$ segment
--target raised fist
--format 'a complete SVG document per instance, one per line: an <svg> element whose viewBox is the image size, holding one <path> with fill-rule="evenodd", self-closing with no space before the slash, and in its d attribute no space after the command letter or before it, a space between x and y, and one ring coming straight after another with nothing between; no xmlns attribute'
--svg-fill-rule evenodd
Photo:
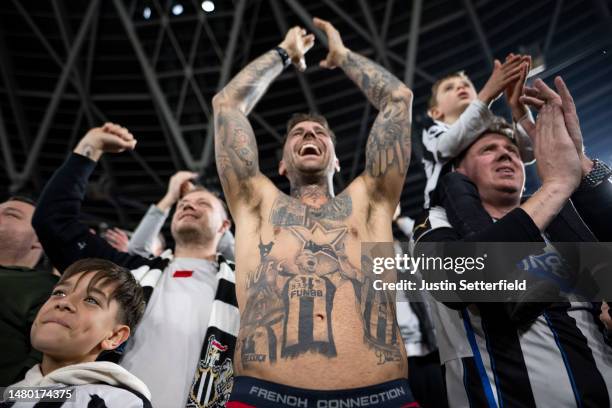
<svg viewBox="0 0 612 408"><path fill-rule="evenodd" d="M137 142L133 135L125 128L113 123L105 123L102 127L92 128L87 133L81 140L74 151L79 154L86 156L94 160L98 160L103 153L119 153L128 150L133 150Z"/></svg>

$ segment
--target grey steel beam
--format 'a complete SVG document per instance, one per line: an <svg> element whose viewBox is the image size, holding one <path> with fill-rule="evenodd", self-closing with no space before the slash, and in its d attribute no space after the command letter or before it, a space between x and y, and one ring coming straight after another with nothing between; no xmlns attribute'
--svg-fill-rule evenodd
<svg viewBox="0 0 612 408"><path fill-rule="evenodd" d="M208 122L210 123L212 119L212 115L210 109L202 92L193 75L193 71L192 67L188 62L170 24L167 24L167 34L173 48L185 72L186 81L191 85L193 93L194 93L199 104L206 116ZM164 12L158 4L158 0L153 0L159 10L160 14ZM170 6L172 1L168 0L166 6L167 10ZM177 114L176 118L177 122L180 122L180 118ZM195 47L191 49L195 52ZM201 20L198 19L198 25ZM167 18L167 14L163 16Z"/></svg>
<svg viewBox="0 0 612 408"><path fill-rule="evenodd" d="M52 0L52 3L60 31L60 35L65 49L67 53L70 52L72 34L65 17L65 11L63 5L57 0ZM76 82L82 84L77 89L77 91L81 100L85 115L88 121L89 126L93 127L94 122L91 107L91 99L85 91L79 67L79 60L78 53L74 63L73 74Z"/></svg>
<svg viewBox="0 0 612 408"><path fill-rule="evenodd" d="M563 5L563 0L557 0L555 3L555 7L547 33L542 51L543 56L546 57L550 48L551 43L555 32L558 21Z"/></svg>
<svg viewBox="0 0 612 408"><path fill-rule="evenodd" d="M169 23L168 17L164 10L159 5L157 0L153 0L153 2L156 6L161 16L166 17L167 24L166 22L167 27L166 28L167 34L171 44L174 49L176 54L184 68L186 65L186 60L184 54L172 29L172 27Z"/></svg>
<svg viewBox="0 0 612 408"><path fill-rule="evenodd" d="M180 161L179 157L177 153L169 131L164 121L160 121L160 125L162 129L162 133L166 141L170 155L171 160L175 167L175 171L179 171L183 169L184 165ZM156 117L161 117L161 113L157 104L153 104L156 112Z"/></svg>
<svg viewBox="0 0 612 408"><path fill-rule="evenodd" d="M327 47L327 40L324 34L317 28L313 25L311 15L295 0L285 0L285 1L308 28L316 35L318 40L325 46ZM377 48L369 33L358 24L349 16L342 12L349 20L345 19L353 28L356 32L373 45L376 52L381 57L381 50ZM401 64L405 64L405 59L401 56L389 49L383 50L389 58ZM422 69L416 67L414 72L431 83L435 82L436 78ZM329 4L331 8L338 9L338 6L326 0Z"/></svg>
<svg viewBox="0 0 612 408"><path fill-rule="evenodd" d="M421 25L420 34L425 34L435 29L446 25L466 15L466 10L460 10L446 15L440 18ZM409 33L398 35L388 41L388 46L393 47L408 40L409 36Z"/></svg>
<svg viewBox="0 0 612 408"><path fill-rule="evenodd" d="M18 175L15 166L9 141L8 136L6 129L2 112L2 109L0 109L0 145L2 149L2 156L3 154L7 174L12 183L11 190L13 189L18 178Z"/></svg>
<svg viewBox="0 0 612 408"><path fill-rule="evenodd" d="M284 0L294 12L302 21L307 28L313 33L321 44L327 48L328 44L326 36L322 31L315 27L313 22L312 17L308 12L298 1L294 0ZM368 36L366 31L364 35Z"/></svg>
<svg viewBox="0 0 612 408"><path fill-rule="evenodd" d="M196 24L196 29L194 30L194 34L192 38L187 64L184 68L184 78L182 83L178 101L175 116L179 122L181 117L187 93L187 88L190 82L189 80L193 75L193 66L198 46L200 42L200 38L203 26L203 18L199 18ZM193 4L197 11L197 5L194 0Z"/></svg>
<svg viewBox="0 0 612 408"><path fill-rule="evenodd" d="M254 112L252 112L250 116L260 125L273 137L279 142L282 143L283 141L283 136L279 134L277 130L273 127L264 119L258 114Z"/></svg>
<svg viewBox="0 0 612 408"><path fill-rule="evenodd" d="M145 172L149 174L155 183L161 187L165 187L166 185L159 177L156 172L152 169L139 153L135 150L127 151L145 171ZM92 104L93 113L103 122L109 122L109 120L103 112L96 106ZM102 159L104 160L104 155ZM110 176L110 169L109 174Z"/></svg>
<svg viewBox="0 0 612 408"><path fill-rule="evenodd" d="M182 135L178 124L172 114L171 110L158 82L156 75L151 66L136 33L133 23L130 19L124 5L121 0L113 0L117 12L135 52L145 76L146 81L156 103L158 103L163 118L166 123L184 161L189 169L195 169L195 163L189 151L189 149Z"/></svg>
<svg viewBox="0 0 612 408"><path fill-rule="evenodd" d="M250 55L251 48L253 40L256 36L254 35L261 7L262 0L256 0L254 7L254 12L251 13L251 22L249 31L245 33L244 31L241 31L245 46L241 47L242 55L240 66L245 66L249 62L248 59Z"/></svg>
<svg viewBox="0 0 612 408"><path fill-rule="evenodd" d="M39 27L35 24L31 17L19 0L12 0L14 5L25 20L28 25L36 35L43 46L47 51L58 66L63 67L63 61L55 51L54 49L49 43L44 35L41 31Z"/></svg>
<svg viewBox="0 0 612 408"><path fill-rule="evenodd" d="M384 46L376 41L376 39L364 28L353 18L336 4L330 0L323 0L324 3L330 8L340 17L346 22L359 34L365 39L373 46L377 53L378 57L382 59L384 65L388 66L388 59L386 50ZM367 14L368 12L366 9L363 14Z"/></svg>
<svg viewBox="0 0 612 408"><path fill-rule="evenodd" d="M25 119L25 115L21 101L21 99L17 96L19 91L17 89L13 65L6 46L5 34L1 26L0 29L0 62L0 74L2 77L9 102L12 108L18 131L24 152L29 150L29 145L31 141L31 136Z"/></svg>
<svg viewBox="0 0 612 408"><path fill-rule="evenodd" d="M476 12L475 8L471 0L463 0L464 6L465 7L472 25L476 33L484 53L487 59L487 63L491 69L493 66L493 54L485 35L478 16Z"/></svg>
<svg viewBox="0 0 612 408"><path fill-rule="evenodd" d="M159 22L159 29L158 36L156 40L154 51L150 63L154 69L157 64L160 53L166 28L169 23L167 15L161 15Z"/></svg>
<svg viewBox="0 0 612 408"><path fill-rule="evenodd" d="M192 87L192 90L196 98L208 121L212 121L212 113L210 107L206 101L206 99L203 94L194 77L190 76L188 79Z"/></svg>
<svg viewBox="0 0 612 408"><path fill-rule="evenodd" d="M90 95L86 90L89 84L84 83L79 62L80 59L77 57L74 64L73 73L76 81L81 85L76 88L81 100L82 111L86 118L88 127L92 128L96 125L92 110L92 101ZM60 29L60 33L66 52L69 52L72 39L72 33L66 18L66 12L63 4L57 0L52 0L53 9ZM103 156L100 161L105 174L110 181L110 186L116 186L116 178L112 167L107 156ZM121 208L116 208L119 217L123 222L126 218L125 211ZM92 31L95 36L95 28L99 19L99 11L95 20L92 26ZM68 144L68 151L72 148L72 144ZM100 117L106 123L106 118Z"/></svg>
<svg viewBox="0 0 612 408"><path fill-rule="evenodd" d="M229 79L235 51L247 3L247 0L239 0L236 5L234 12L233 20L229 38L221 68L220 76L217 86L217 92L225 86ZM213 120L209 120L205 143L201 158L201 169L206 168L210 163L212 158L214 135L214 125Z"/></svg>
<svg viewBox="0 0 612 408"><path fill-rule="evenodd" d="M223 59L223 52L217 40L214 32L208 23L207 18L203 16L199 18L201 18L203 23L204 28L209 40L210 40L214 51L218 58L221 60Z"/></svg>
<svg viewBox="0 0 612 408"><path fill-rule="evenodd" d="M310 111L313 112L318 112L314 97L307 80L305 74L301 72L296 70L296 75L300 86L306 98L307 103ZM289 28L287 23L286 18L276 0L270 0L269 2L276 21L281 31L281 35L285 35Z"/></svg>
<svg viewBox="0 0 612 408"><path fill-rule="evenodd" d="M597 13L604 22L609 22L611 16L610 3L605 0L592 0L597 11Z"/></svg>
<svg viewBox="0 0 612 408"><path fill-rule="evenodd" d="M404 77L404 82L409 88L413 88L416 65L416 59L418 47L418 42L420 27L420 22L422 11L422 0L413 0L413 4L411 16L410 36L408 41L406 63Z"/></svg>
<svg viewBox="0 0 612 408"><path fill-rule="evenodd" d="M385 12L382 25L381 26L380 39L381 37L382 41L386 43L387 36L391 18L392 14L392 10L394 5L394 0L387 0L387 3L385 8Z"/></svg>
<svg viewBox="0 0 612 408"><path fill-rule="evenodd" d="M371 34L372 39L375 47L378 51L384 66L390 67L389 60L387 56L387 50L385 45L381 38L380 38L378 30L372 16L372 12L369 6L365 0L359 0L359 3Z"/></svg>
<svg viewBox="0 0 612 408"><path fill-rule="evenodd" d="M85 93L91 97L90 91L91 87L91 81L94 62L97 40L100 17L100 11L97 18L95 19L91 28L89 41L90 47L89 47L86 61L87 61L85 69L84 78Z"/></svg>
<svg viewBox="0 0 612 408"><path fill-rule="evenodd" d="M40 42L47 51L58 67L63 68L65 63L49 43L43 33L20 3L16 0L13 0L13 3L28 25L38 38ZM26 90L17 92L26 96L42 97L46 97L46 95L53 96L53 94L48 94L45 92ZM71 83L77 90L81 87L81 83L71 76L69 79ZM66 99L78 99L79 97L73 94L66 93L62 96ZM94 19L94 27L97 27L97 23L98 19ZM92 51L93 47L90 47L90 56Z"/></svg>
<svg viewBox="0 0 612 408"><path fill-rule="evenodd" d="M78 110L76 114L76 118L73 124L73 126L69 137L67 146L75 146L76 142L79 132L80 128L80 124L84 116L83 107L81 106ZM72 149L68 148L66 154L66 159L71 155Z"/></svg>
<svg viewBox="0 0 612 408"><path fill-rule="evenodd" d="M18 96L23 97L41 98L46 99L50 99L54 92L43 91L39 91L20 89L16 91ZM76 94L72 93L67 93L63 96L65 100L74 100L78 101L80 97ZM7 88L0 88L0 92L7 92Z"/></svg>
<svg viewBox="0 0 612 408"><path fill-rule="evenodd" d="M101 93L92 95L92 100L95 101L146 101L151 99L150 94L144 93L114 94L116 93Z"/></svg>
<svg viewBox="0 0 612 408"><path fill-rule="evenodd" d="M23 170L20 174L18 182L22 186L31 175L47 135L50 125L60 101L71 71L72 71L75 62L93 18L100 0L92 0L83 18L82 22L59 79L38 131L32 147Z"/></svg>
<svg viewBox="0 0 612 408"><path fill-rule="evenodd" d="M129 11L129 15L132 16L133 16L136 10L136 5L137 7L138 0L132 0L130 6Z"/></svg>
<svg viewBox="0 0 612 408"><path fill-rule="evenodd" d="M78 113L83 116L83 107L90 108L100 121L108 121L104 114L99 110L88 93L92 67L94 46L91 46L89 50L89 59L86 76L86 83L82 84L80 78L69 78L79 95L66 94L62 95L63 98L70 97L74 99L87 101ZM40 30L32 20L25 10L21 7L20 12L24 17L31 28L37 35L42 43L56 63L62 68L65 64L47 41ZM131 153L153 179L157 183L162 186L164 185L157 175L136 152ZM150 95L145 98L136 95L115 95L112 100L120 99L125 100L139 100L150 99ZM38 97L46 97L53 98L56 93L51 93L23 91L23 95ZM90 43L95 44L98 22L99 18L95 18L92 25ZM99 100L108 100L105 95L101 95ZM88 122L91 126L94 120L88 118ZM104 167L108 170L108 166L103 162ZM80 124L80 115L77 121ZM68 146L73 144L71 141Z"/></svg>

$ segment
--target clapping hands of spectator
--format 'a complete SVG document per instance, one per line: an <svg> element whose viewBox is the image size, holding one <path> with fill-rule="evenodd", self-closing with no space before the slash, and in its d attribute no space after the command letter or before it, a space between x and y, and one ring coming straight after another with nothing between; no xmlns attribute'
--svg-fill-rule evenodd
<svg viewBox="0 0 612 408"><path fill-rule="evenodd" d="M536 79L533 87L525 87L525 96L521 96L520 101L537 109L541 109L546 104L555 105L561 107L564 121L569 135L575 147L580 159L583 177L590 172L593 166L593 162L585 155L582 134L575 104L572 96L568 88L562 78L558 76L555 79L556 92L549 87L540 79Z"/></svg>
<svg viewBox="0 0 612 408"><path fill-rule="evenodd" d="M494 67L490 77L478 94L478 98L488 106L501 96L505 89L518 81L524 73L526 68L528 69L529 63L520 55L514 55L506 59L507 60L502 64L497 58L494 62Z"/></svg>
<svg viewBox="0 0 612 408"><path fill-rule="evenodd" d="M529 72L531 64L531 56L525 55L521 55L521 60L522 70L520 71L520 75L517 80L507 85L504 91L509 107L511 108L513 120L517 122L527 114L528 110L527 106L520 99L524 94L527 76ZM510 61L511 58L516 58L515 54L511 53L506 57L506 62Z"/></svg>

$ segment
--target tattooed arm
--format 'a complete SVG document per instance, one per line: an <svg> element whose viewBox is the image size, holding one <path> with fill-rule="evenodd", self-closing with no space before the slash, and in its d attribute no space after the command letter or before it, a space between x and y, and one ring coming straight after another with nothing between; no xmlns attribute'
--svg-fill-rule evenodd
<svg viewBox="0 0 612 408"><path fill-rule="evenodd" d="M215 153L217 168L224 191L232 211L239 202L257 206L258 189L256 180L266 179L259 170L257 146L253 130L248 120L247 116L264 94L271 83L283 71L283 62L277 51L271 50L249 64L213 98L215 133ZM287 34L284 40L279 46L284 49L293 62L303 68L303 55L313 46L314 36L308 35L300 27L293 27Z"/></svg>
<svg viewBox="0 0 612 408"><path fill-rule="evenodd" d="M329 43L329 52L325 60L320 63L323 68L340 67L358 86L379 112L370 133L366 149L366 169L363 175L371 200L387 202L392 213L399 200L409 163L411 147L410 137L412 93L402 82L384 68L365 57L350 51L344 46L337 30L328 22L315 18L314 24L326 33Z"/></svg>

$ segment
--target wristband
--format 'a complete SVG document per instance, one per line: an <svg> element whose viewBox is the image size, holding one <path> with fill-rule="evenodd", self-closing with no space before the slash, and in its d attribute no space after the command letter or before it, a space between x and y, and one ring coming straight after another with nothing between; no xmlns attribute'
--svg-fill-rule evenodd
<svg viewBox="0 0 612 408"><path fill-rule="evenodd" d="M277 53L281 59L284 68L288 67L291 63L291 60L286 50L279 46L278 46L273 49L277 52Z"/></svg>
<svg viewBox="0 0 612 408"><path fill-rule="evenodd" d="M595 187L605 180L612 176L612 170L609 166L597 159L593 159L593 168L587 175L583 177L582 181L579 187L579 190L586 190Z"/></svg>

